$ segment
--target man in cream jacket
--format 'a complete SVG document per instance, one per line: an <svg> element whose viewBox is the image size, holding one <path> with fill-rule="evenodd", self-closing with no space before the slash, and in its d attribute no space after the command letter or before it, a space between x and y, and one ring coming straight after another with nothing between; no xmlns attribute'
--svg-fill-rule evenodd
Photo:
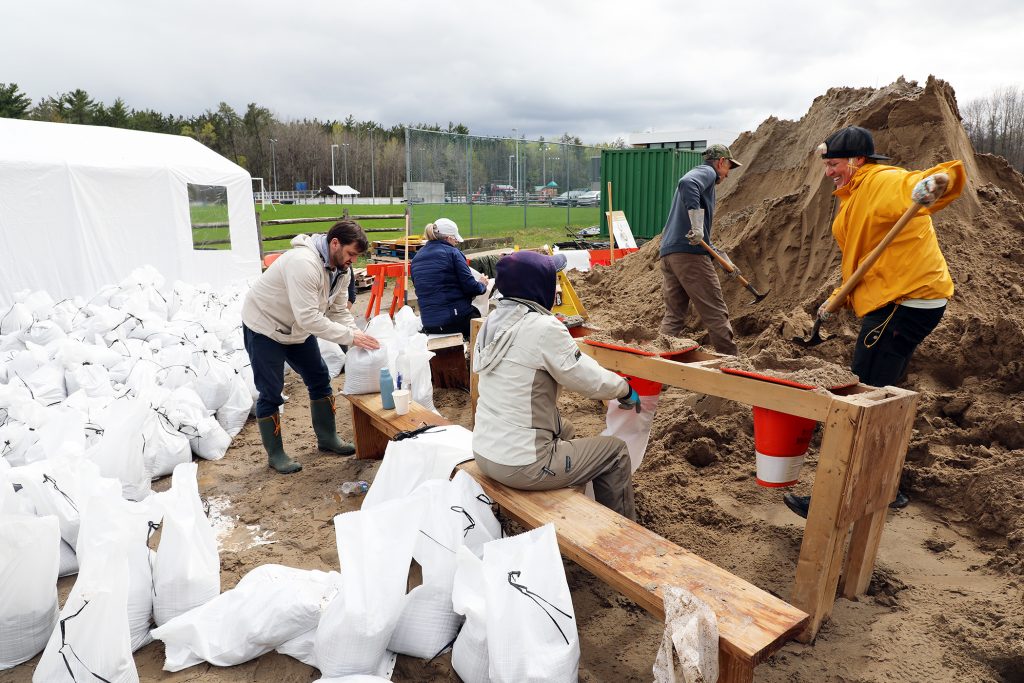
<svg viewBox="0 0 1024 683"><path fill-rule="evenodd" d="M363 229L353 220L344 220L335 224L327 234L299 235L292 240L292 249L280 256L256 281L246 296L242 310L244 345L250 358L257 390L256 416L263 444L268 454L268 465L280 473L287 474L301 470L301 465L286 454L283 448L279 408L283 402L284 366L286 362L301 376L309 392L312 422L319 449L343 455L354 454L354 447L341 441L336 431L334 399L328 371L320 353L317 338L334 343L373 350L379 348L377 340L359 330L347 305L349 267L369 246Z"/></svg>

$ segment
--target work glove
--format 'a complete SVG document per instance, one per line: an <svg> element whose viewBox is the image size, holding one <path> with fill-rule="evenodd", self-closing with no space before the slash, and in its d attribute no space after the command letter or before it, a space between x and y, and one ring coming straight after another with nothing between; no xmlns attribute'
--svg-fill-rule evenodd
<svg viewBox="0 0 1024 683"><path fill-rule="evenodd" d="M944 194L949 182L949 178L947 174L943 173L939 173L927 177L918 182L913 189L911 197L913 201L924 206L929 206Z"/></svg>
<svg viewBox="0 0 1024 683"><path fill-rule="evenodd" d="M704 209L691 209L687 211L691 228L687 234L687 238L690 244L694 246L700 244L704 237Z"/></svg>
<svg viewBox="0 0 1024 683"><path fill-rule="evenodd" d="M634 409L639 414L641 411L641 405L640 398L636 391L629 386L627 381L627 385L629 388L629 393L626 397L618 399L619 407L621 409Z"/></svg>
<svg viewBox="0 0 1024 683"><path fill-rule="evenodd" d="M817 318L822 321L827 321L834 317L834 313L830 312L826 309L831 299L826 299L819 307L817 311Z"/></svg>
<svg viewBox="0 0 1024 683"><path fill-rule="evenodd" d="M728 265L733 270L726 270L727 276L730 278L734 278L739 277L740 271L736 265L730 259L726 252L717 248L714 248L716 252Z"/></svg>

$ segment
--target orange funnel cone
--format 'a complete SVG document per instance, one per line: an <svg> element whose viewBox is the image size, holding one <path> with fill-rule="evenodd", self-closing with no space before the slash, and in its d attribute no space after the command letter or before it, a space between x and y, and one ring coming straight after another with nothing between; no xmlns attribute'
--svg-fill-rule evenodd
<svg viewBox="0 0 1024 683"><path fill-rule="evenodd" d="M757 472L757 484L767 487L782 487L794 485L798 480L803 461L816 425L814 420L755 406L753 410L755 449Z"/></svg>

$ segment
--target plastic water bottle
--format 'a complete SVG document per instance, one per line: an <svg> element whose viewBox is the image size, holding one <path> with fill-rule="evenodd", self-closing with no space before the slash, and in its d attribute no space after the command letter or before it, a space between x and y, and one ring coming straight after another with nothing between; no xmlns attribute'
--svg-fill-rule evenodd
<svg viewBox="0 0 1024 683"><path fill-rule="evenodd" d="M343 483L340 488L341 493L347 496L353 496L365 494L368 490L369 486L368 482L360 480L361 481L348 481Z"/></svg>
<svg viewBox="0 0 1024 683"><path fill-rule="evenodd" d="M380 369L380 390L382 406L385 409L394 410L395 406L393 396L394 385L392 377L388 368L386 367Z"/></svg>

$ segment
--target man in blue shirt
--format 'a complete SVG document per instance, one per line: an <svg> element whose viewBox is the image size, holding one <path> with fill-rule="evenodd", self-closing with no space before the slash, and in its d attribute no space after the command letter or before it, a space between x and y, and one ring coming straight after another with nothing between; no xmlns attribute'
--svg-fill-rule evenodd
<svg viewBox="0 0 1024 683"><path fill-rule="evenodd" d="M703 152L704 163L688 172L680 179L662 235L660 253L663 276L663 296L666 309L661 328L662 334L683 337L688 305L692 302L703 324L707 327L712 344L718 352L733 355L737 354L733 331L712 256L705 249L701 241L712 245L711 230L716 201L715 187L728 176L731 169L741 166L725 145L713 144Z"/></svg>

